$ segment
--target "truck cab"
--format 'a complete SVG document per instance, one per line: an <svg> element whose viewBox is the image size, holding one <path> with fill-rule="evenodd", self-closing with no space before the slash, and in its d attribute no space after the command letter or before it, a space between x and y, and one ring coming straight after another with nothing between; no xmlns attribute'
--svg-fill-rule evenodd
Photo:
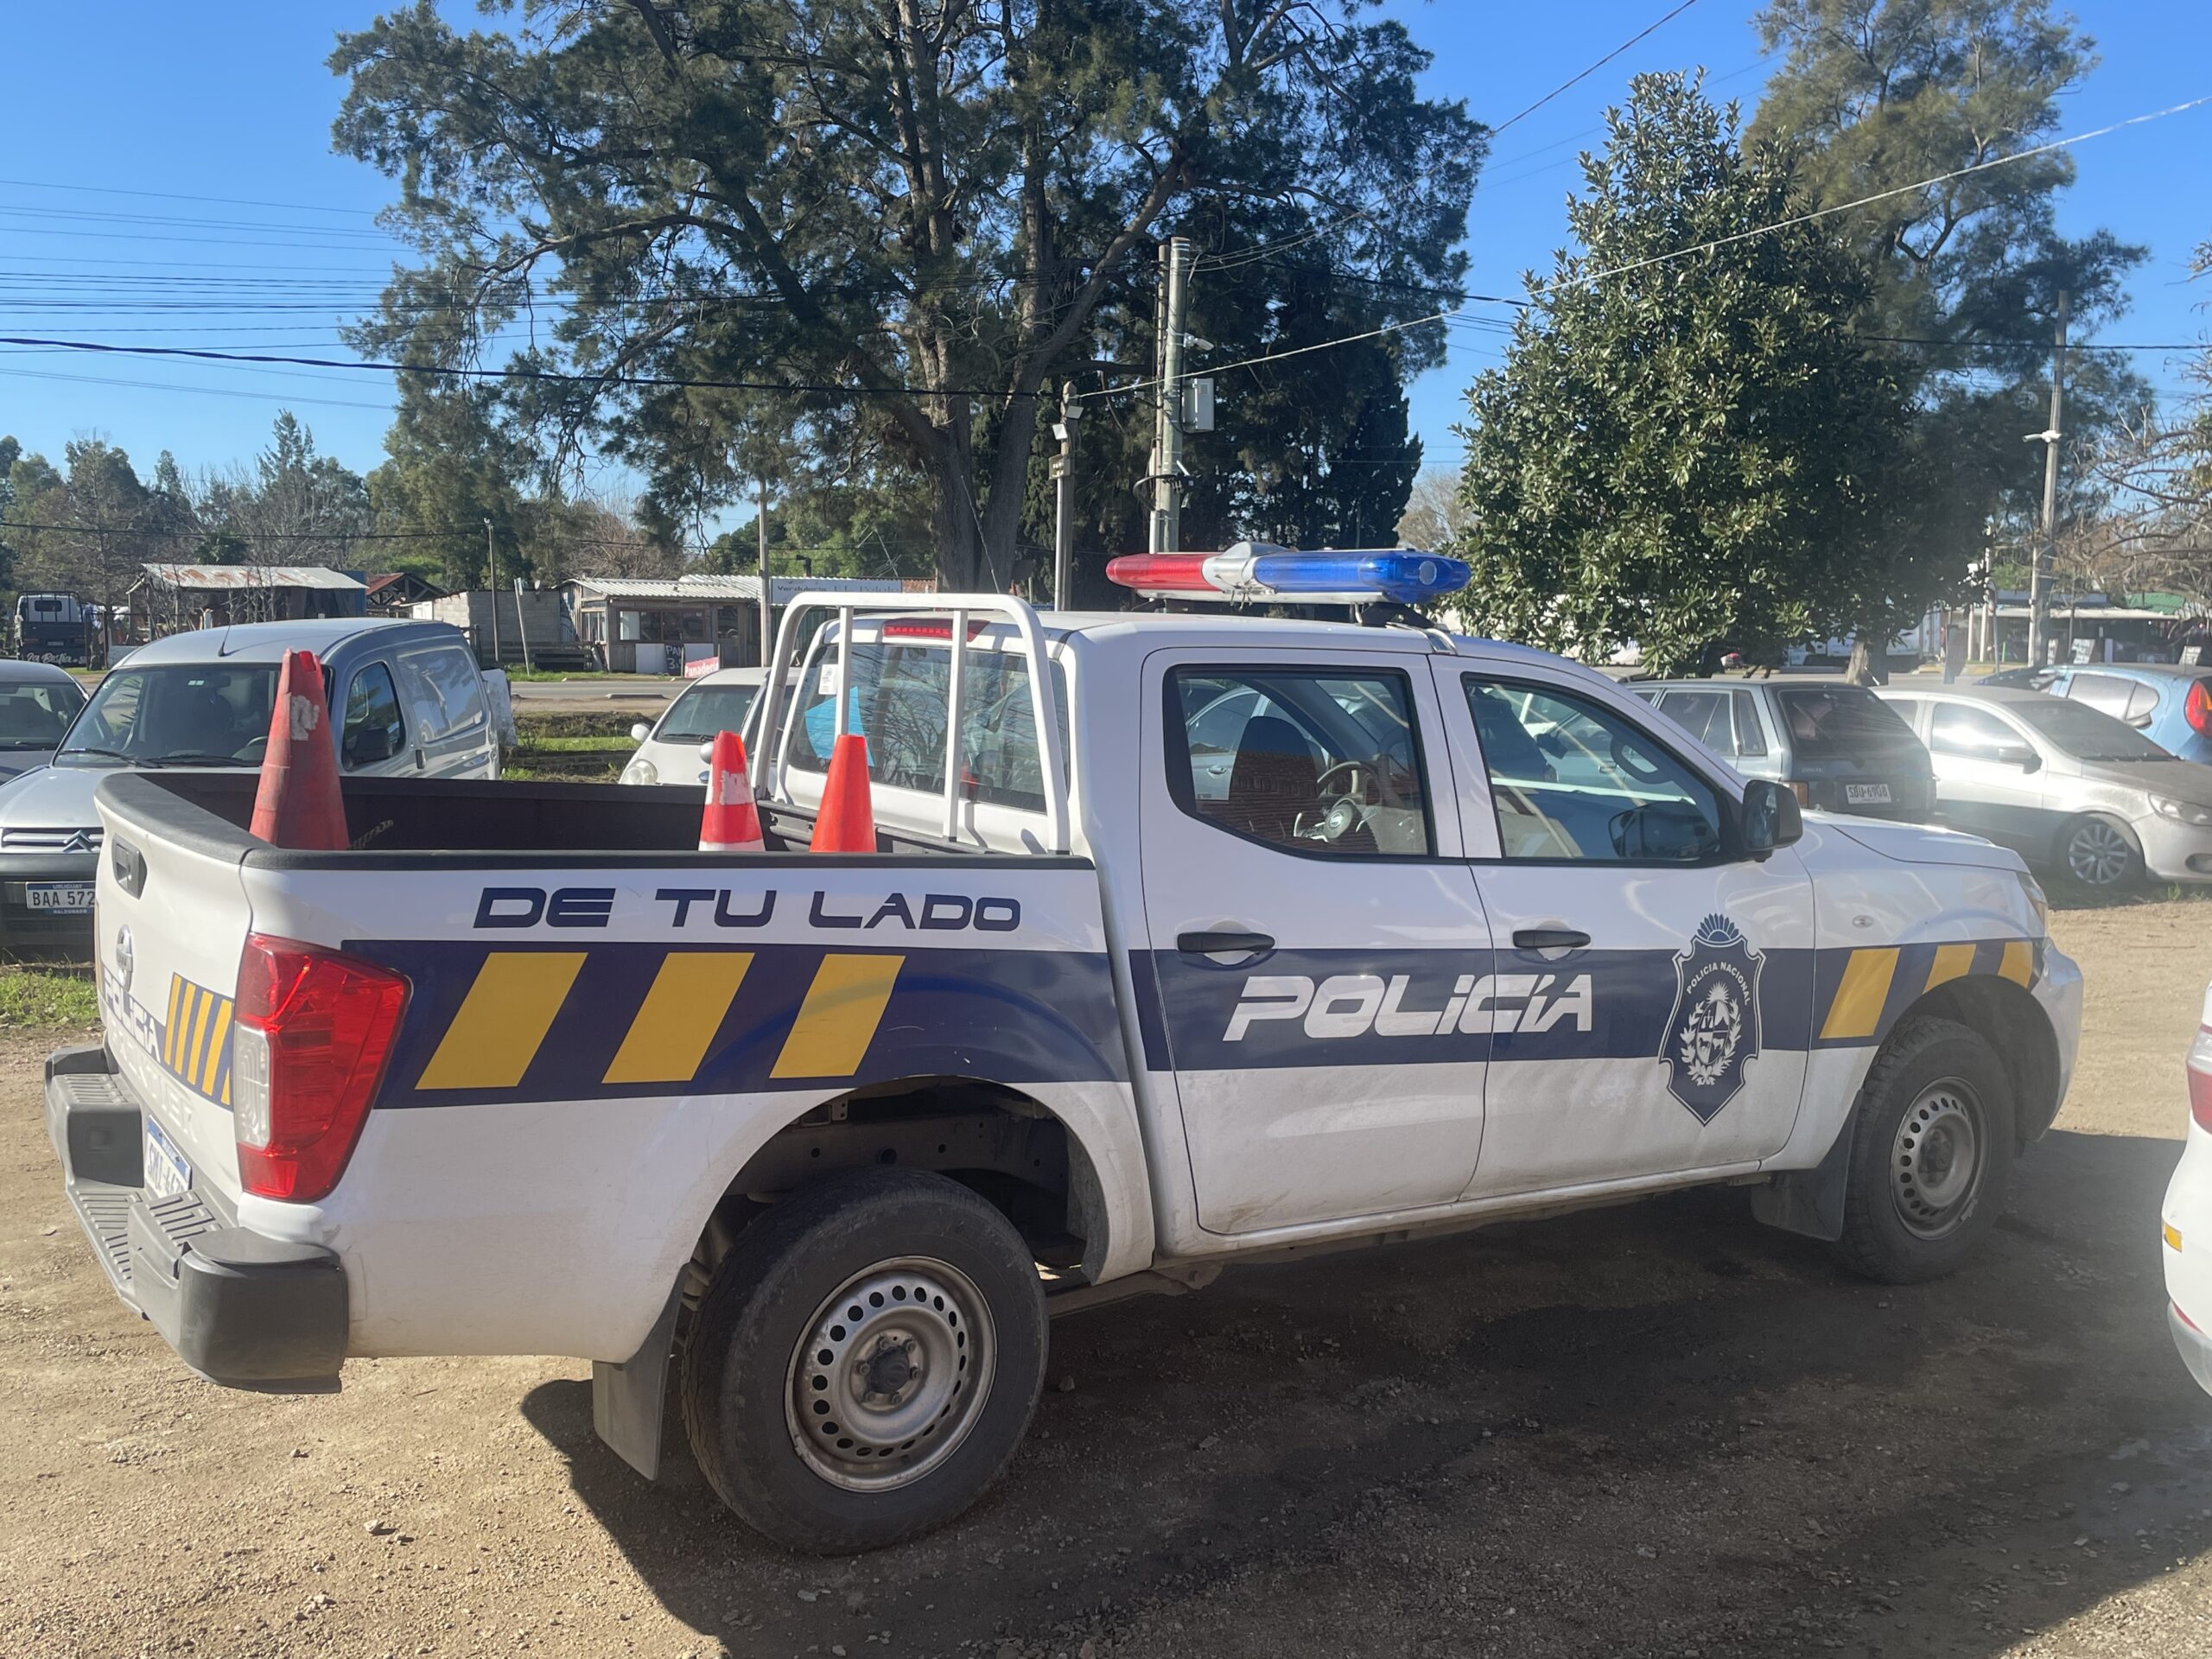
<svg viewBox="0 0 2212 1659"><path fill-rule="evenodd" d="M600 1432L645 1473L658 1467L664 1382L676 1369L691 1444L715 1490L753 1526L796 1548L850 1550L914 1535L969 1503L1014 1452L1044 1371L1046 1317L1124 1294L1195 1289L1230 1262L1447 1231L1694 1184L1743 1184L1763 1219L1830 1240L1857 1270L1893 1282L1947 1272L1988 1233L2015 1154L2044 1132L2063 1096L2079 1031L2080 975L2047 940L2039 893L2014 855L1941 830L1805 815L1780 785L1745 779L1601 675L1538 652L1415 626L1369 627L1215 613L1041 614L1002 596L803 597L746 732L768 842L761 854L696 853L696 789L348 780L346 852L276 850L245 835L249 778L125 774L99 793L110 849L99 880L104 1046L55 1058L48 1112L74 1200L124 1293L204 1374L243 1386L334 1387L348 1355L556 1352L593 1358ZM877 850L804 851L839 735L865 736ZM352 1046L313 1046L340 1007ZM89 1157L95 1121L118 1150Z"/></svg>

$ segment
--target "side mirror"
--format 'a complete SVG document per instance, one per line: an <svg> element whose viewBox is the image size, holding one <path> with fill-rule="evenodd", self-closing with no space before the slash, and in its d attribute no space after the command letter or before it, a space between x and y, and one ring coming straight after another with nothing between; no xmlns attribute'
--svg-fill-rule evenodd
<svg viewBox="0 0 2212 1659"><path fill-rule="evenodd" d="M1999 744L1993 752L1993 759L1999 764L2018 766L2024 773L2031 773L2040 769L2043 764L2042 759L2031 745L2023 742L2013 741Z"/></svg>
<svg viewBox="0 0 2212 1659"><path fill-rule="evenodd" d="M630 730L630 735L633 742L642 743L647 740L651 734L652 727L650 723L640 721L633 724Z"/></svg>
<svg viewBox="0 0 2212 1659"><path fill-rule="evenodd" d="M1759 856L1801 840L1803 830L1801 806L1794 792L1788 785L1764 779L1752 780L1746 787L1742 806L1742 830L1745 851Z"/></svg>
<svg viewBox="0 0 2212 1659"><path fill-rule="evenodd" d="M360 727L347 734L344 746L348 760L356 764L372 764L389 760L396 751L389 727Z"/></svg>

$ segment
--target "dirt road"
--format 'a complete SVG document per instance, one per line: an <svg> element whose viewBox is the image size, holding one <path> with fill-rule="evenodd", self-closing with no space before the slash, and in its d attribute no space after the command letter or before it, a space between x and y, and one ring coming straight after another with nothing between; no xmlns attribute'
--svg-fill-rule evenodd
<svg viewBox="0 0 2212 1659"><path fill-rule="evenodd" d="M11 1656L486 1654L1140 1656L1510 1655L2192 1656L2212 1648L2212 1410L2172 1356L2164 1326L2156 1214L2184 1111L2178 1071L2212 962L2212 906L2172 905L2061 915L2056 932L2089 975L2086 1057L2059 1131L2026 1162L1994 1249L1954 1281L1893 1291L1846 1279L1815 1247L1752 1224L1739 1194L1708 1193L1397 1250L1232 1273L1200 1297L1124 1304L1063 1324L1037 1428L1012 1475L974 1516L915 1547L828 1564L772 1553L721 1512L688 1465L658 1490L639 1480L592 1436L585 1365L535 1361L354 1363L337 1398L265 1399L195 1382L111 1296L66 1209L38 1118L37 1040L0 1044L0 1652Z"/></svg>

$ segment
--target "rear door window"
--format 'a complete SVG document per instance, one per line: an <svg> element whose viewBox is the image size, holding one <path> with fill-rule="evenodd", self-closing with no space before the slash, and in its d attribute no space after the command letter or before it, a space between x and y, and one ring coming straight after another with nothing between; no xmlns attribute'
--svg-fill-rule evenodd
<svg viewBox="0 0 2212 1659"><path fill-rule="evenodd" d="M410 682L408 697L424 741L435 742L467 734L488 718L480 674L470 654L461 647L437 646L406 652L398 659L403 676Z"/></svg>
<svg viewBox="0 0 2212 1659"><path fill-rule="evenodd" d="M2114 675L2076 671L2070 677L2065 691L2066 697L2116 718L2128 718L2132 693L2139 690L2149 690L2136 682ZM2155 707L2155 693L2150 702Z"/></svg>
<svg viewBox="0 0 2212 1659"><path fill-rule="evenodd" d="M1668 692L1659 707L1706 747L1720 756L1732 759L1738 752L1733 731L1730 692L1718 689L1711 690L1674 690Z"/></svg>
<svg viewBox="0 0 2212 1659"><path fill-rule="evenodd" d="M1182 811L1246 839L1321 856L1423 856L1432 849L1427 792L1408 682L1401 672L1348 667L1321 669L1182 667L1168 678L1168 780L1171 792Z"/></svg>

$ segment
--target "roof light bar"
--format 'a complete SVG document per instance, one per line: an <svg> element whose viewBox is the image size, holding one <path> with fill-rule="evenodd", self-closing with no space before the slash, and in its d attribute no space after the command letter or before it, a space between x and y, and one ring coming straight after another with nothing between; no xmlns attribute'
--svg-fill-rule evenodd
<svg viewBox="0 0 2212 1659"><path fill-rule="evenodd" d="M1223 552L1128 555L1110 560L1106 571L1109 581L1147 595L1250 603L1282 601L1363 605L1384 599L1414 606L1435 601L1466 587L1472 574L1467 563L1414 550L1298 550L1244 541Z"/></svg>

